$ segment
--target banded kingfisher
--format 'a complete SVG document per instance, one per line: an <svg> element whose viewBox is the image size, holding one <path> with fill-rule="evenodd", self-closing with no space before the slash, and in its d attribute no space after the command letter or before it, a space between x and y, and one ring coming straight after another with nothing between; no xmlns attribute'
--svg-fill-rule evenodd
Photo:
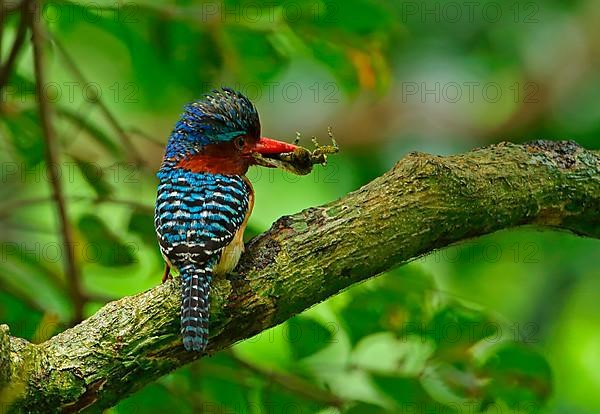
<svg viewBox="0 0 600 414"><path fill-rule="evenodd" d="M169 137L161 167L157 174L159 181L154 221L161 253L166 263L163 282L170 277L171 268L177 270L182 278L181 331L185 350L204 351L208 342L209 300L210 284L213 276L227 274L235 268L244 249L243 234L254 204L253 186L245 175L250 166L256 164L254 152L269 157L294 151L297 146L260 136L259 114L249 99L234 90L224 88L213 91L202 99L187 105Z"/></svg>

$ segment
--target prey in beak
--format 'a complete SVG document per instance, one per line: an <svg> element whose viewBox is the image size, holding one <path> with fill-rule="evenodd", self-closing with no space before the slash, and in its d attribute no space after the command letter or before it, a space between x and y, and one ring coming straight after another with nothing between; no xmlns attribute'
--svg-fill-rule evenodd
<svg viewBox="0 0 600 414"><path fill-rule="evenodd" d="M332 146L320 146L314 141L316 149L312 151L297 145L291 144L265 137L261 137L255 145L252 152L253 164L271 168L279 168L290 172L297 175L304 175L309 174L312 170L312 166L316 164L326 165L327 161L327 154L335 153L339 150L334 139Z"/></svg>

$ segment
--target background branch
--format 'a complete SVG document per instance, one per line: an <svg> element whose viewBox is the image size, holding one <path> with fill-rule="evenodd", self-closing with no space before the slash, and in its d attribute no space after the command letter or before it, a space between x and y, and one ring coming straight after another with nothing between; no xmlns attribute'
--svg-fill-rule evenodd
<svg viewBox="0 0 600 414"><path fill-rule="evenodd" d="M333 407L342 408L344 402L341 398L330 392L322 389L314 385L310 382L298 376L287 373L275 371L250 362L237 356L234 352L227 353L240 367L259 375L268 381L276 384L288 390L304 397Z"/></svg>
<svg viewBox="0 0 600 414"><path fill-rule="evenodd" d="M79 270L76 264L74 255L72 230L68 219L66 203L63 193L62 185L57 170L59 161L57 144L52 122L52 109L44 92L45 80L45 75L42 34L38 15L30 18L31 24L34 67L36 86L36 94L38 99L41 125L43 135L45 142L45 159L52 190L53 197L57 207L60 228L65 256L66 277L68 282L68 286L74 309L73 319L75 323L83 320L83 310L85 299L82 290Z"/></svg>
<svg viewBox="0 0 600 414"><path fill-rule="evenodd" d="M20 19L15 39L10 50L6 61L0 68L0 93L8 81L10 76L13 72L13 68L22 49L30 20L35 20L36 18L29 10L31 4L31 0L22 0L22 1L19 7L20 13ZM0 18L0 23L2 23L2 30L8 13L7 7L3 1L1 10L2 14Z"/></svg>
<svg viewBox="0 0 600 414"><path fill-rule="evenodd" d="M390 171L342 199L281 218L266 232L250 242L235 275L214 281L212 291L211 335L208 352L213 353L280 323L349 286L432 251L466 239L517 226L530 225L566 230L579 235L600 238L600 152L584 150L573 142L537 141L523 146L505 143L455 156L443 157L414 153L407 156ZM0 391L0 403L16 411L45 412L49 410L72 412L87 408L94 412L113 405L131 393L159 377L203 355L184 352L179 335L180 281L176 279L140 294L109 303L88 319L41 344L34 345L18 338L10 338L10 361L9 380ZM0 378L8 377L4 368Z"/></svg>

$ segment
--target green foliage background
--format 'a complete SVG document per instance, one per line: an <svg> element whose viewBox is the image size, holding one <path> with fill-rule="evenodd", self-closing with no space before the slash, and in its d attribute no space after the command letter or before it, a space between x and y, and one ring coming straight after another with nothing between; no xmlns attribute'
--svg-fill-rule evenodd
<svg viewBox="0 0 600 414"><path fill-rule="evenodd" d="M183 104L218 86L233 86L249 95L260 110L264 135L291 141L300 130L306 145L313 134L324 140L330 124L343 151L307 178L256 169L248 173L256 188L256 203L248 232L250 237L266 229L275 218L340 197L386 171L409 150L453 154L502 140L574 139L587 148L599 148L600 124L600 5L596 0L463 2L437 1L185 1L61 1L42 3L39 14L46 31L47 95L52 102L61 158L58 164L76 240L74 248L81 273L87 316L110 300L151 288L160 281L162 263L154 238L152 216L157 170L166 140ZM472 412L593 413L600 412L600 314L597 309L600 275L598 242L563 234L524 229L502 232L437 252L346 291L271 330L158 380L108 411L116 413L206 412L211 413L468 413ZM73 323L73 303L64 274L64 260L44 160L44 145L37 111L30 45L26 43L0 101L0 322L10 324L12 334L40 342ZM4 18L1 57L6 60L20 17L13 12Z"/></svg>

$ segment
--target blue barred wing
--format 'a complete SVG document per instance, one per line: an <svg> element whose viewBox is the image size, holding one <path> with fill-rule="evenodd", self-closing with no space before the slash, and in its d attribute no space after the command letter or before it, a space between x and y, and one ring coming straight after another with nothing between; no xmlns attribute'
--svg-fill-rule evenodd
<svg viewBox="0 0 600 414"><path fill-rule="evenodd" d="M155 225L161 252L168 264L180 271L183 286L182 291L181 326L184 345L187 350L205 350L208 339L209 290L214 266L218 262L222 250L231 242L244 221L248 210L251 190L242 176L201 173L193 173L179 168L157 174L160 180L155 213Z"/></svg>

